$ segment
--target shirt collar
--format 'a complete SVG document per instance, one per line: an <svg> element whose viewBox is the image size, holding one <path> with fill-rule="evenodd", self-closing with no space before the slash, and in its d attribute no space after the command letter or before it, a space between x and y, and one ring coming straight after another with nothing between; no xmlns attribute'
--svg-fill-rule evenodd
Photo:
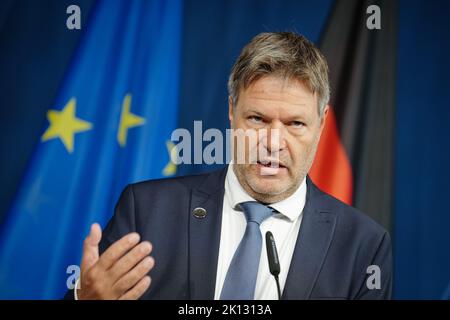
<svg viewBox="0 0 450 320"><path fill-rule="evenodd" d="M306 199L306 178L304 178L297 190L289 197L281 201L269 205L291 221L295 221L299 217L303 210ZM247 201L257 201L249 195L243 188L239 182L233 170L233 163L231 162L228 167L225 183L225 193L227 196L229 203L232 208L236 208L237 204Z"/></svg>

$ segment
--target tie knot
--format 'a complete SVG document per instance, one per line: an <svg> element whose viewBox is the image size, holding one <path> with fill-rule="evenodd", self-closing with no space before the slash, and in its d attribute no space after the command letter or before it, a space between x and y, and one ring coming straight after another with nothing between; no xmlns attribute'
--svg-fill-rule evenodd
<svg viewBox="0 0 450 320"><path fill-rule="evenodd" d="M247 222L256 222L259 226L262 222L273 214L274 209L256 201L246 201L248 202L243 202L239 204L243 211L245 215Z"/></svg>

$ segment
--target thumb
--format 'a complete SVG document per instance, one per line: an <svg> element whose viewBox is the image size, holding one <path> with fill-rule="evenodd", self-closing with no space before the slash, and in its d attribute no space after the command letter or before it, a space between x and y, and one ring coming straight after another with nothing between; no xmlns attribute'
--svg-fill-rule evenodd
<svg viewBox="0 0 450 320"><path fill-rule="evenodd" d="M98 246L101 239L102 233L101 227L98 223L94 223L91 227L89 235L85 238L83 248L83 252L81 265L82 273L94 265L99 259L99 250Z"/></svg>

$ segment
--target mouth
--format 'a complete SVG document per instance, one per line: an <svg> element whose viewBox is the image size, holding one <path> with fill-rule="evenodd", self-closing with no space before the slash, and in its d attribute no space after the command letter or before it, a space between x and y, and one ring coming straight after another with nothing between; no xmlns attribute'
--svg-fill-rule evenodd
<svg viewBox="0 0 450 320"><path fill-rule="evenodd" d="M257 161L257 164L264 167L275 168L286 168L286 166L282 163L279 161L275 160L271 160L267 159L268 160L263 160Z"/></svg>
<svg viewBox="0 0 450 320"><path fill-rule="evenodd" d="M262 161L257 161L257 166L259 170L261 176L274 176L283 173L285 173L287 170L286 166L282 163L276 160L260 160Z"/></svg>

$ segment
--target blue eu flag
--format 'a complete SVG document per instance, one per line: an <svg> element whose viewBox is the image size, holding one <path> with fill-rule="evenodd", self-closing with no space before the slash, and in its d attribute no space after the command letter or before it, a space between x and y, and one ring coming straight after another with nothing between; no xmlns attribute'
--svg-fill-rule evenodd
<svg viewBox="0 0 450 320"><path fill-rule="evenodd" d="M41 137L2 230L0 238L0 299L49 299L62 297L67 288L68 266L80 264L82 241L87 234L91 223L98 221L104 226L111 216L118 196L126 184L141 180L174 175L177 167L170 161L170 137L177 123L181 35L181 0L155 0L113 1L98 1L87 26L82 26L83 36L55 101L47 112L48 124L43 130Z"/></svg>

